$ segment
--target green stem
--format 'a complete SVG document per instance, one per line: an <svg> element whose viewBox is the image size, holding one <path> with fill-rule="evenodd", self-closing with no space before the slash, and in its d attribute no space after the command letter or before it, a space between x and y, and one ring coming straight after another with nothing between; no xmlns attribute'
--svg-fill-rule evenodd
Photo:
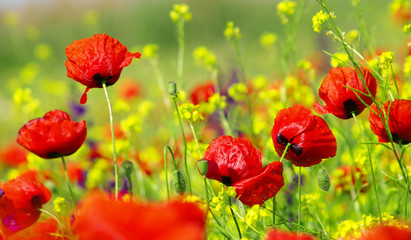
<svg viewBox="0 0 411 240"><path fill-rule="evenodd" d="M237 220L233 210L232 207L231 198L232 197L228 196L228 200L229 206L233 219L235 223L238 234L240 239L242 238L241 228L240 230L240 228Z"/></svg>
<svg viewBox="0 0 411 240"><path fill-rule="evenodd" d="M184 143L184 163L187 177L188 181L189 193L192 194L191 182L189 172L187 161L187 145L185 137L184 130L178 107L175 95L172 98L176 111L178 118L181 131L182 136Z"/></svg>
<svg viewBox="0 0 411 240"><path fill-rule="evenodd" d="M287 147L285 148L283 153L280 159L280 162L283 163L283 158L284 160L285 154L286 154L288 150L291 145L291 143L289 143L285 146Z"/></svg>
<svg viewBox="0 0 411 240"><path fill-rule="evenodd" d="M119 186L119 179L117 158L115 142L114 127L113 117L111 104L107 89L106 82L102 83L108 105L109 112L110 118L110 123L112 139L113 153L114 161L114 165L115 183L115 199L118 200Z"/></svg>
<svg viewBox="0 0 411 240"><path fill-rule="evenodd" d="M63 233L64 229L62 224L56 216L49 212L45 210L40 208L41 209L37 209L41 212L46 214L50 216L55 220L56 220L57 224L58 224L59 228Z"/></svg>
<svg viewBox="0 0 411 240"><path fill-rule="evenodd" d="M71 185L71 184L68 172L65 160L63 156L61 156L62 161L65 171L66 180L70 195L72 204L73 209L75 206L75 200Z"/></svg>
<svg viewBox="0 0 411 240"><path fill-rule="evenodd" d="M367 145L368 155L369 162L371 170L373 182L374 192L375 192L376 200L380 221L381 225L383 222L382 217L379 200L376 184L374 170L371 155L371 151L369 145ZM352 113L352 115L361 133L364 140L365 141L367 141L367 139L363 130L356 117L355 113Z"/></svg>
<svg viewBox="0 0 411 240"><path fill-rule="evenodd" d="M274 195L273 200L273 226L275 229L276 225L275 227L276 223L276 219L275 216L277 204L276 202L276 198Z"/></svg>
<svg viewBox="0 0 411 240"><path fill-rule="evenodd" d="M174 157L173 153L170 147L169 146L165 146L164 149L164 162L165 174L166 186L168 201L170 201L170 194L169 185L168 176L167 159L167 150L169 151L172 158L175 170L177 169L177 168Z"/></svg>
<svg viewBox="0 0 411 240"><path fill-rule="evenodd" d="M301 190L301 178L302 180L301 171L302 167L299 167L299 172L298 183L299 199L299 208L298 221L298 225L301 226L302 207ZM299 226L298 231L299 233L301 230Z"/></svg>

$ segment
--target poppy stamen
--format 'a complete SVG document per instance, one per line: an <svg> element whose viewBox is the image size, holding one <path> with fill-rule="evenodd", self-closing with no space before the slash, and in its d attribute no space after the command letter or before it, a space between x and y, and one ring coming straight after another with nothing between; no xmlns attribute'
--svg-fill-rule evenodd
<svg viewBox="0 0 411 240"><path fill-rule="evenodd" d="M221 182L227 186L231 186L232 184L231 177L229 176L222 176L222 178Z"/></svg>
<svg viewBox="0 0 411 240"><path fill-rule="evenodd" d="M289 143L288 139L284 137L280 132L277 136L277 142L282 145L285 146L287 146L288 142Z"/></svg>
<svg viewBox="0 0 411 240"><path fill-rule="evenodd" d="M351 118L352 117L352 113L355 113L353 114L357 115L357 108L358 110L357 104L353 101L355 100L350 99L346 101L342 104L344 105L344 109L346 110L345 114L347 118Z"/></svg>

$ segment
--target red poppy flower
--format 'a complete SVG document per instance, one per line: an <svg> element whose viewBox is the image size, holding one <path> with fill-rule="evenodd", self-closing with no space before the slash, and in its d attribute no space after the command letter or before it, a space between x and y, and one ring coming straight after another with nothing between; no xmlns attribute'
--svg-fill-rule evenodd
<svg viewBox="0 0 411 240"><path fill-rule="evenodd" d="M94 37L74 41L64 50L68 59L65 63L67 70L67 76L79 82L87 87L80 101L83 105L87 100L86 94L90 88L102 88L102 83L106 83L107 86L112 85L119 79L122 69L130 64L133 58L140 58L141 56L140 52L133 53L129 52L126 47L117 40L105 34L99 34L92 36Z"/></svg>
<svg viewBox="0 0 411 240"><path fill-rule="evenodd" d="M302 233L286 232L282 230L281 230L276 229L271 231L267 234L267 238L264 240L315 240L315 238L309 235Z"/></svg>
<svg viewBox="0 0 411 240"><path fill-rule="evenodd" d="M54 110L49 112L48 112L41 118L31 120L24 125L20 130L18 134L17 142L28 150L40 157L48 159L71 155L74 153L81 147L85 140L87 131L86 124L84 120L80 122L71 121L70 116L66 113L60 110Z"/></svg>
<svg viewBox="0 0 411 240"><path fill-rule="evenodd" d="M25 229L17 233L12 236L7 238L7 240L65 240L70 238L66 237L68 233L65 233L59 232L58 224L57 221L52 218L48 218L50 219L40 220L38 221L34 224L28 228Z"/></svg>
<svg viewBox="0 0 411 240"><path fill-rule="evenodd" d="M391 133L394 142L397 143L407 144L411 142L411 100L393 100L392 105L390 101L381 106L381 113L384 109L386 115L389 113L388 120L389 129ZM383 123L381 119L378 115L371 111L369 118L371 130L378 136L378 142L390 142L389 138ZM372 109L378 113L377 107L373 104Z"/></svg>
<svg viewBox="0 0 411 240"><path fill-rule="evenodd" d="M134 99L138 98L141 94L141 86L135 81L130 79L125 81L124 82L123 80L119 86L118 91L119 97L127 101L131 101Z"/></svg>
<svg viewBox="0 0 411 240"><path fill-rule="evenodd" d="M359 182L360 192L365 193L368 189L369 185L366 177L361 169L357 167L356 168L355 173L354 171L354 167L345 165L339 167L334 171L333 176L335 176L335 180L334 178L335 183L335 187L336 191L343 192L348 192L350 191L352 186L356 186L356 180Z"/></svg>
<svg viewBox="0 0 411 240"><path fill-rule="evenodd" d="M337 67L331 69L323 81L319 90L319 97L325 102L325 106L321 106L318 102L314 103L313 107L316 112L321 115L332 113L337 117L343 119L347 119L352 118L352 112L356 115L360 114L366 107L358 98L353 91L347 86L365 93L367 93L367 91L356 71L352 68L348 67ZM377 81L368 70L361 68L361 71L365 81L366 85L373 97L375 97L377 88ZM357 93L366 104L371 105L373 101L371 98L359 93Z"/></svg>
<svg viewBox="0 0 411 240"><path fill-rule="evenodd" d="M300 105L295 105L292 107L280 110L275 119L271 134L274 146L276 151L279 156L282 156L285 149L289 142L291 144L284 158L289 160L296 166L308 167L320 163L325 158L334 157L336 153L337 145L335 137L325 121L321 117L312 115L311 110Z"/></svg>
<svg viewBox="0 0 411 240"><path fill-rule="evenodd" d="M284 184L282 163L277 161L270 164L263 168L261 160L263 156L260 150L256 149L249 140L241 138L233 138L230 136L220 136L212 141L204 154L204 158L208 164L207 178L219 181L228 186L233 186L241 202L249 206L257 204L261 205L267 200L275 196Z"/></svg>
<svg viewBox="0 0 411 240"><path fill-rule="evenodd" d="M131 201L127 202L116 201L108 199L104 194L98 192L94 192L85 199L78 210L76 219L73 226L73 233L77 235L80 240L92 240L96 239L103 240L129 239L142 240L150 239L155 240L161 240L165 239L172 240L201 240L205 239L205 230L204 213L198 206L193 203L172 202L168 203L150 203L141 205Z"/></svg>
<svg viewBox="0 0 411 240"><path fill-rule="evenodd" d="M7 235L11 235L19 231L28 227L37 221L41 213L39 210L42 206L50 200L51 196L51 192L43 185L38 181L36 173L31 171L3 184L0 188L0 215L2 222L2 226L3 232Z"/></svg>
<svg viewBox="0 0 411 240"><path fill-rule="evenodd" d="M208 100L215 92L215 88L213 83L208 81L206 82L201 84L195 87L192 91L190 97L191 101L194 105L198 105L201 102L208 102Z"/></svg>
<svg viewBox="0 0 411 240"><path fill-rule="evenodd" d="M365 240L407 240L411 239L411 231L405 228L400 228L393 226L381 225L383 226L375 226L365 231L365 232L361 238L358 239Z"/></svg>
<svg viewBox="0 0 411 240"><path fill-rule="evenodd" d="M9 144L2 149L0 151L0 162L4 163L6 165L15 167L27 162L27 151L26 151L20 146L14 142Z"/></svg>

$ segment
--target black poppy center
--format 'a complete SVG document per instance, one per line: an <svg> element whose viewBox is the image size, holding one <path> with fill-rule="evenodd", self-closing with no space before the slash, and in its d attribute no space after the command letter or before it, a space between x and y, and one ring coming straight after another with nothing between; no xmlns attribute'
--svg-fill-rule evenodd
<svg viewBox="0 0 411 240"><path fill-rule="evenodd" d="M347 118L351 118L352 117L352 113L355 113L353 114L357 115L357 108L358 110L357 104L353 101L355 100L350 99L348 100L343 103L345 111L345 114Z"/></svg>
<svg viewBox="0 0 411 240"><path fill-rule="evenodd" d="M102 84L102 83L106 83L107 86L111 85L111 84L107 82L112 76L110 76L107 78L102 77L99 73L97 73L93 75L93 80L94 80L99 83Z"/></svg>
<svg viewBox="0 0 411 240"><path fill-rule="evenodd" d="M400 143L400 142L405 145L411 142L411 141L404 140L395 133L391 133L393 140L393 142Z"/></svg>
<svg viewBox="0 0 411 240"><path fill-rule="evenodd" d="M50 152L52 153L47 153L47 157L50 158L57 158L63 156L59 153L55 152Z"/></svg>
<svg viewBox="0 0 411 240"><path fill-rule="evenodd" d="M3 189L0 189L0 198L2 198L3 197L5 193Z"/></svg>
<svg viewBox="0 0 411 240"><path fill-rule="evenodd" d="M221 182L227 186L231 186L232 184L231 177L229 176L222 176L222 178Z"/></svg>
<svg viewBox="0 0 411 240"><path fill-rule="evenodd" d="M277 136L277 142L281 145L286 147L289 144L287 143L291 143L289 150L298 156L299 155L303 152L303 148L292 142L295 139L293 138L292 137L290 141L284 136L280 133Z"/></svg>
<svg viewBox="0 0 411 240"><path fill-rule="evenodd" d="M31 204L36 208L41 208L42 204L40 197L38 195L34 195L31 200Z"/></svg>

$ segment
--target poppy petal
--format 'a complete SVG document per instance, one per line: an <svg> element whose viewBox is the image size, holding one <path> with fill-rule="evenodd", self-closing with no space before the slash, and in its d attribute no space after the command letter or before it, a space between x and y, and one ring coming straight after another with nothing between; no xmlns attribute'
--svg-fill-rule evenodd
<svg viewBox="0 0 411 240"><path fill-rule="evenodd" d="M251 207L256 204L262 205L265 201L275 196L280 189L284 186L284 180L282 175L283 169L282 162L276 161L266 166L261 173L253 177L247 178L240 181L234 184L237 195L242 203Z"/></svg>

